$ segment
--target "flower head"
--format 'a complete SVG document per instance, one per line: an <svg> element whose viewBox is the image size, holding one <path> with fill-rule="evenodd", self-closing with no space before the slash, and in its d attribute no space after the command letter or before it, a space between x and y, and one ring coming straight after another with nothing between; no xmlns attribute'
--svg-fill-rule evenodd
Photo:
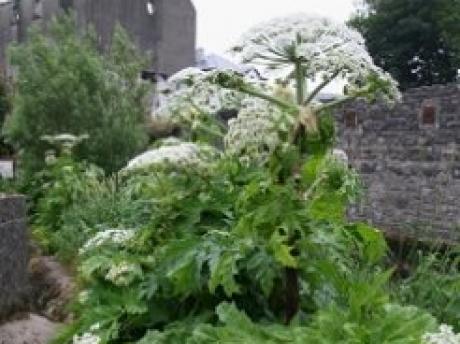
<svg viewBox="0 0 460 344"><path fill-rule="evenodd" d="M98 232L97 234L88 240L80 250L79 253L83 254L93 249L101 246L106 244L119 245L124 244L133 238L135 234L134 230L118 229L108 229Z"/></svg>
<svg viewBox="0 0 460 344"><path fill-rule="evenodd" d="M115 264L111 266L105 277L106 280L109 281L118 286L127 286L141 273L140 269L138 265L125 262L120 262L122 263Z"/></svg>
<svg viewBox="0 0 460 344"><path fill-rule="evenodd" d="M73 338L73 344L97 344L101 343L101 338L98 336L94 334L90 333L84 333L84 334L80 336L76 335Z"/></svg>
<svg viewBox="0 0 460 344"><path fill-rule="evenodd" d="M210 82L209 77L213 72L205 72L195 68L186 68L171 76L168 81L161 86L158 91L162 100L159 107L154 110L152 115L161 118L166 118L181 124L185 120L192 121L202 113L209 115L215 115L219 110L239 108L242 100L244 96L234 90L225 89L214 83Z"/></svg>
<svg viewBox="0 0 460 344"><path fill-rule="evenodd" d="M70 155L73 148L81 143L85 140L89 139L89 136L87 134L76 136L71 134L63 133L65 134L53 135L45 135L41 137L41 140L46 142L53 146L57 147L65 154Z"/></svg>
<svg viewBox="0 0 460 344"><path fill-rule="evenodd" d="M375 65L365 46L364 40L361 34L355 30L326 18L301 14L297 14L286 17L273 19L256 26L247 32L238 43L230 49L242 62L260 66L265 75L275 78L289 79L293 72L293 64L300 63L305 67L305 76L312 81L318 78L328 78L333 75L340 77L351 87L361 86L371 79L376 77L386 83L387 90L386 95L390 98L399 96L397 85L391 76Z"/></svg>
<svg viewBox="0 0 460 344"><path fill-rule="evenodd" d="M171 141L170 144L164 145L158 148L152 149L132 159L125 168L125 171L129 171L149 167L155 165L169 164L186 166L189 165L200 165L204 163L208 155L212 155L214 151L211 147L199 145L194 143L175 141Z"/></svg>
<svg viewBox="0 0 460 344"><path fill-rule="evenodd" d="M439 328L438 332L432 333L428 333L423 336L423 343L426 344L460 344L460 334L455 334L452 328L448 325L442 324Z"/></svg>
<svg viewBox="0 0 460 344"><path fill-rule="evenodd" d="M228 122L228 131L224 139L226 151L231 154L247 160L255 160L262 161L280 145L283 141L280 135L283 131L287 131L289 126L289 117L277 107L265 101L256 99L252 99L244 102L243 106L236 118L232 119Z"/></svg>

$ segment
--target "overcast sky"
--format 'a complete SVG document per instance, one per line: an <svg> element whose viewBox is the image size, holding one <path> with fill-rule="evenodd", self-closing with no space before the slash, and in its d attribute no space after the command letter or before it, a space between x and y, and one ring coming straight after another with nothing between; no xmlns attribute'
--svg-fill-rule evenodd
<svg viewBox="0 0 460 344"><path fill-rule="evenodd" d="M327 16L339 21L345 21L353 11L355 0L193 0L197 13L198 27L197 46L205 48L207 52L223 53L231 43L238 39L240 35L252 26L258 23L271 18L299 12L303 12Z"/></svg>

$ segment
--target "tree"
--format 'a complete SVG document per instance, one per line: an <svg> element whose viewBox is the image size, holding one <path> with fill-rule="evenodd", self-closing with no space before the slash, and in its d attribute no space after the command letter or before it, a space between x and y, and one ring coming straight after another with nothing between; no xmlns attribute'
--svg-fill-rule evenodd
<svg viewBox="0 0 460 344"><path fill-rule="evenodd" d="M139 81L138 74L146 60L138 54L124 30L120 26L115 30L112 46L106 57L101 55L97 48L96 40L91 32L77 33L76 20L71 16L64 16L52 22L45 35L37 29L33 30L27 42L13 47L10 51L12 64L17 68L16 94L13 101L13 112L5 124L5 134L8 139L21 153L21 162L24 169L31 172L38 171L43 167L45 152L51 148L50 144L40 139L45 135L52 136L60 134L89 135L88 139L75 150L75 158L97 164L109 173L118 170L134 155L143 149L147 140L145 129L147 86Z"/></svg>
<svg viewBox="0 0 460 344"><path fill-rule="evenodd" d="M442 84L455 81L460 63L460 1L456 0L364 0L363 5L348 23L362 33L365 38L368 49L376 64L392 74L394 78L398 80L403 89L425 85Z"/></svg>

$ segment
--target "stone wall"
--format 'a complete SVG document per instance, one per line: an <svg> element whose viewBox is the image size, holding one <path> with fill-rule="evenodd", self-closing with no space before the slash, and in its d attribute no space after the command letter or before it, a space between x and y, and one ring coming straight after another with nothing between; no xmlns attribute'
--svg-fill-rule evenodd
<svg viewBox="0 0 460 344"><path fill-rule="evenodd" d="M13 313L24 309L27 304L28 282L27 274L28 252L26 225L25 199L21 196L8 196L0 194L0 321Z"/></svg>
<svg viewBox="0 0 460 344"><path fill-rule="evenodd" d="M402 102L391 107L381 103L370 105L360 101L348 104L336 113L339 135L339 144L347 153L351 163L360 172L366 188L365 197L360 203L350 208L349 213L352 220L366 220L392 233L423 238L437 238L448 241L460 240L460 212L458 206L460 199L460 89L455 85L424 87L405 92Z"/></svg>

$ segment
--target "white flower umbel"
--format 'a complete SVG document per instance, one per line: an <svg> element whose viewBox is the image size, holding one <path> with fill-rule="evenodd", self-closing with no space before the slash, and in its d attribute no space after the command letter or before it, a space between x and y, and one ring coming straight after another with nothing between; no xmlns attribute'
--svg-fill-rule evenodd
<svg viewBox="0 0 460 344"><path fill-rule="evenodd" d="M94 334L90 333L84 333L84 334L80 336L76 335L73 338L73 344L97 344L101 343L101 338L98 336Z"/></svg>
<svg viewBox="0 0 460 344"><path fill-rule="evenodd" d="M117 286L128 286L132 282L136 275L137 270L139 270L138 265L132 264L125 262L120 262L122 263L115 264L111 266L105 277L106 280L111 282Z"/></svg>
<svg viewBox="0 0 460 344"><path fill-rule="evenodd" d="M279 107L273 105L266 101L255 99L249 99L243 103L243 106L239 113L237 118L231 119L228 123L228 131L224 139L226 151L231 154L246 159L262 161L281 144L280 132L287 132L289 125L289 117L281 111Z"/></svg>
<svg viewBox="0 0 460 344"><path fill-rule="evenodd" d="M80 304L85 304L87 301L88 303L90 292L87 290L83 290L78 294L77 299Z"/></svg>
<svg viewBox="0 0 460 344"><path fill-rule="evenodd" d="M239 108L244 95L232 90L222 88L208 80L211 72L205 72L195 68L186 68L171 76L169 80L161 85L157 91L160 102L159 107L153 110L152 116L169 119L182 125L184 121L192 122L201 115L215 115L219 110Z"/></svg>
<svg viewBox="0 0 460 344"><path fill-rule="evenodd" d="M256 26L247 32L238 43L230 49L242 62L259 66L264 74L270 77L287 79L295 77L294 64L301 64L304 68L305 72L304 76L308 79L321 81L340 77L348 83L350 89L363 86L370 77L379 79L388 84L386 95L390 98L399 97L397 85L390 76L374 64L371 57L366 49L364 40L361 34L343 24L337 23L329 19L305 14L297 14L286 17L276 18Z"/></svg>
<svg viewBox="0 0 460 344"><path fill-rule="evenodd" d="M107 229L99 232L94 236L88 240L80 250L79 253L84 254L88 251L106 244L112 244L119 245L124 244L133 238L135 234L134 230L118 229Z"/></svg>
<svg viewBox="0 0 460 344"><path fill-rule="evenodd" d="M336 159L344 163L344 164L348 164L348 160L349 161L347 153L344 150L340 149L333 149L332 152L332 156Z"/></svg>
<svg viewBox="0 0 460 344"><path fill-rule="evenodd" d="M155 165L169 164L186 166L189 165L199 165L203 163L205 156L212 153L212 149L206 146L202 146L192 143L179 142L175 144L163 146L148 151L136 157L130 161L124 171L130 171Z"/></svg>
<svg viewBox="0 0 460 344"><path fill-rule="evenodd" d="M89 139L89 136L85 134L84 135L76 136L71 134L63 133L64 134L52 135L45 135L41 137L41 140L46 142L53 146L57 147L65 154L70 154L73 148L81 143L85 140Z"/></svg>
<svg viewBox="0 0 460 344"><path fill-rule="evenodd" d="M439 327L439 331L434 333L428 333L423 336L423 344L460 344L460 334L455 334L453 330L450 326L444 324Z"/></svg>

